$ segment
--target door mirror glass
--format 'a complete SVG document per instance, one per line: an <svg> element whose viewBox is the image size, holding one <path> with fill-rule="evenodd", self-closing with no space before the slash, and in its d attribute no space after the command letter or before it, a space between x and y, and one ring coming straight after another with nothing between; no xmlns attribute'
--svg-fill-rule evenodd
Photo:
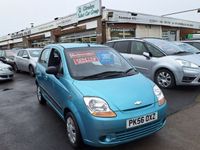
<svg viewBox="0 0 200 150"><path fill-rule="evenodd" d="M29 59L29 56L27 55L23 55L23 58L28 59Z"/></svg>
<svg viewBox="0 0 200 150"><path fill-rule="evenodd" d="M1 56L0 59L1 61L5 61L7 59L5 57Z"/></svg>
<svg viewBox="0 0 200 150"><path fill-rule="evenodd" d="M144 56L149 59L150 59L150 53L146 52L143 52L143 56Z"/></svg>
<svg viewBox="0 0 200 150"><path fill-rule="evenodd" d="M58 70L55 66L51 66L47 68L46 71L47 74L57 75L58 74Z"/></svg>

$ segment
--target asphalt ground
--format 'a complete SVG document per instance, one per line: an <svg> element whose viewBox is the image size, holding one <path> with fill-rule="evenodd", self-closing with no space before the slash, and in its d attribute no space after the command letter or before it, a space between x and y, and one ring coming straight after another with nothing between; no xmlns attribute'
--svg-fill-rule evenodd
<svg viewBox="0 0 200 150"><path fill-rule="evenodd" d="M67 141L66 135L65 124L49 106L43 106L39 105L36 96L36 89L34 79L27 74L24 73L20 74L16 74L14 81L4 82L0 82L0 150L68 150L72 149ZM176 150L178 149L183 150L190 149L199 150L200 148L197 138L200 137L200 130L195 131L195 128L200 127L200 118L194 115L187 116L187 110L191 112L195 111L195 115L198 112L196 99L200 93L200 87L176 87L178 88L167 90L163 90L169 105L168 113L169 117L166 126L160 131L152 135L130 143L111 148L105 148L109 150L117 150L124 149L130 150L134 149L139 150L157 150L164 149ZM87 150L98 149L93 147L88 147L84 148Z"/></svg>

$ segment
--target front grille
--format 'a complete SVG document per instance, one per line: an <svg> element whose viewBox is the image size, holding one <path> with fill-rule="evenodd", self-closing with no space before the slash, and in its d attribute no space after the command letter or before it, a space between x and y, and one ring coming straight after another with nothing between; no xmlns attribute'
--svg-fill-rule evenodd
<svg viewBox="0 0 200 150"><path fill-rule="evenodd" d="M116 137L114 141L111 142L120 142L118 141L122 142L124 141L137 139L144 136L151 134L157 131L161 128L162 128L164 122L160 120L161 121L157 121L152 123L137 127L138 128L134 128L126 131L123 131L115 133Z"/></svg>
<svg viewBox="0 0 200 150"><path fill-rule="evenodd" d="M144 108L152 106L154 104L147 104L149 105L145 105L143 106L130 109L122 110L125 111L131 111Z"/></svg>
<svg viewBox="0 0 200 150"><path fill-rule="evenodd" d="M1 78L8 78L8 75L0 75Z"/></svg>
<svg viewBox="0 0 200 150"><path fill-rule="evenodd" d="M0 75L0 78L12 78L14 76L12 75Z"/></svg>

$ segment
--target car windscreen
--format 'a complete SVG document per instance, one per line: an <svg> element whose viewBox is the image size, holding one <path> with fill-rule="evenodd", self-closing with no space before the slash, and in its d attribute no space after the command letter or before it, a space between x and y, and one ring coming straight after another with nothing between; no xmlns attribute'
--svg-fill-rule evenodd
<svg viewBox="0 0 200 150"><path fill-rule="evenodd" d="M30 50L29 53L31 57L39 57L41 52L41 50Z"/></svg>
<svg viewBox="0 0 200 150"><path fill-rule="evenodd" d="M170 55L183 54L190 54L190 52L189 52L185 50L184 50L177 45L172 42L158 39L145 39L146 41L156 46L162 50L166 55Z"/></svg>
<svg viewBox="0 0 200 150"><path fill-rule="evenodd" d="M108 78L123 77L128 75L132 75L136 73L136 71L119 53L112 49L104 48L75 48L77 49L65 50L65 53L68 65L69 71L71 75L74 79L80 80L89 79L89 80L102 79Z"/></svg>
<svg viewBox="0 0 200 150"><path fill-rule="evenodd" d="M199 53L200 51L200 50L199 50L196 48L186 43L183 43L179 42L174 44L178 45L181 49L188 51L189 52L195 53Z"/></svg>

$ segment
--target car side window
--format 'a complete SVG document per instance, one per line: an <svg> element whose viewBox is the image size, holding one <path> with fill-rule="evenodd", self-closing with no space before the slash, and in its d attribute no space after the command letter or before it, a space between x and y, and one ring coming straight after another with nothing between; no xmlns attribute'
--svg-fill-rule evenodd
<svg viewBox="0 0 200 150"><path fill-rule="evenodd" d="M188 43L195 47L199 49L200 49L200 43L192 42L190 43Z"/></svg>
<svg viewBox="0 0 200 150"><path fill-rule="evenodd" d="M148 51L143 42L137 41L132 41L131 46L131 54L142 55L143 55L143 52L148 52Z"/></svg>
<svg viewBox="0 0 200 150"><path fill-rule="evenodd" d="M120 42L115 42L114 47L114 49L121 53L130 53L130 41L118 41Z"/></svg>
<svg viewBox="0 0 200 150"><path fill-rule="evenodd" d="M17 56L22 57L23 56L23 52L25 51L22 50L18 52Z"/></svg>
<svg viewBox="0 0 200 150"><path fill-rule="evenodd" d="M25 49L22 56L23 57L28 57L29 56L27 51Z"/></svg>
<svg viewBox="0 0 200 150"><path fill-rule="evenodd" d="M160 50L148 43L146 43L146 45L149 51L151 56L154 57L163 57L164 55Z"/></svg>
<svg viewBox="0 0 200 150"><path fill-rule="evenodd" d="M114 44L114 42L108 42L110 43L106 43L105 45L110 47L113 48Z"/></svg>
<svg viewBox="0 0 200 150"><path fill-rule="evenodd" d="M39 64L40 62L43 66L47 67L48 66L48 62L50 53L50 49L47 49L43 50L43 51L39 60Z"/></svg>
<svg viewBox="0 0 200 150"><path fill-rule="evenodd" d="M49 62L48 66L54 66L58 69L58 73L59 75L63 75L63 66L61 57L60 52L56 49L52 49L49 60Z"/></svg>

